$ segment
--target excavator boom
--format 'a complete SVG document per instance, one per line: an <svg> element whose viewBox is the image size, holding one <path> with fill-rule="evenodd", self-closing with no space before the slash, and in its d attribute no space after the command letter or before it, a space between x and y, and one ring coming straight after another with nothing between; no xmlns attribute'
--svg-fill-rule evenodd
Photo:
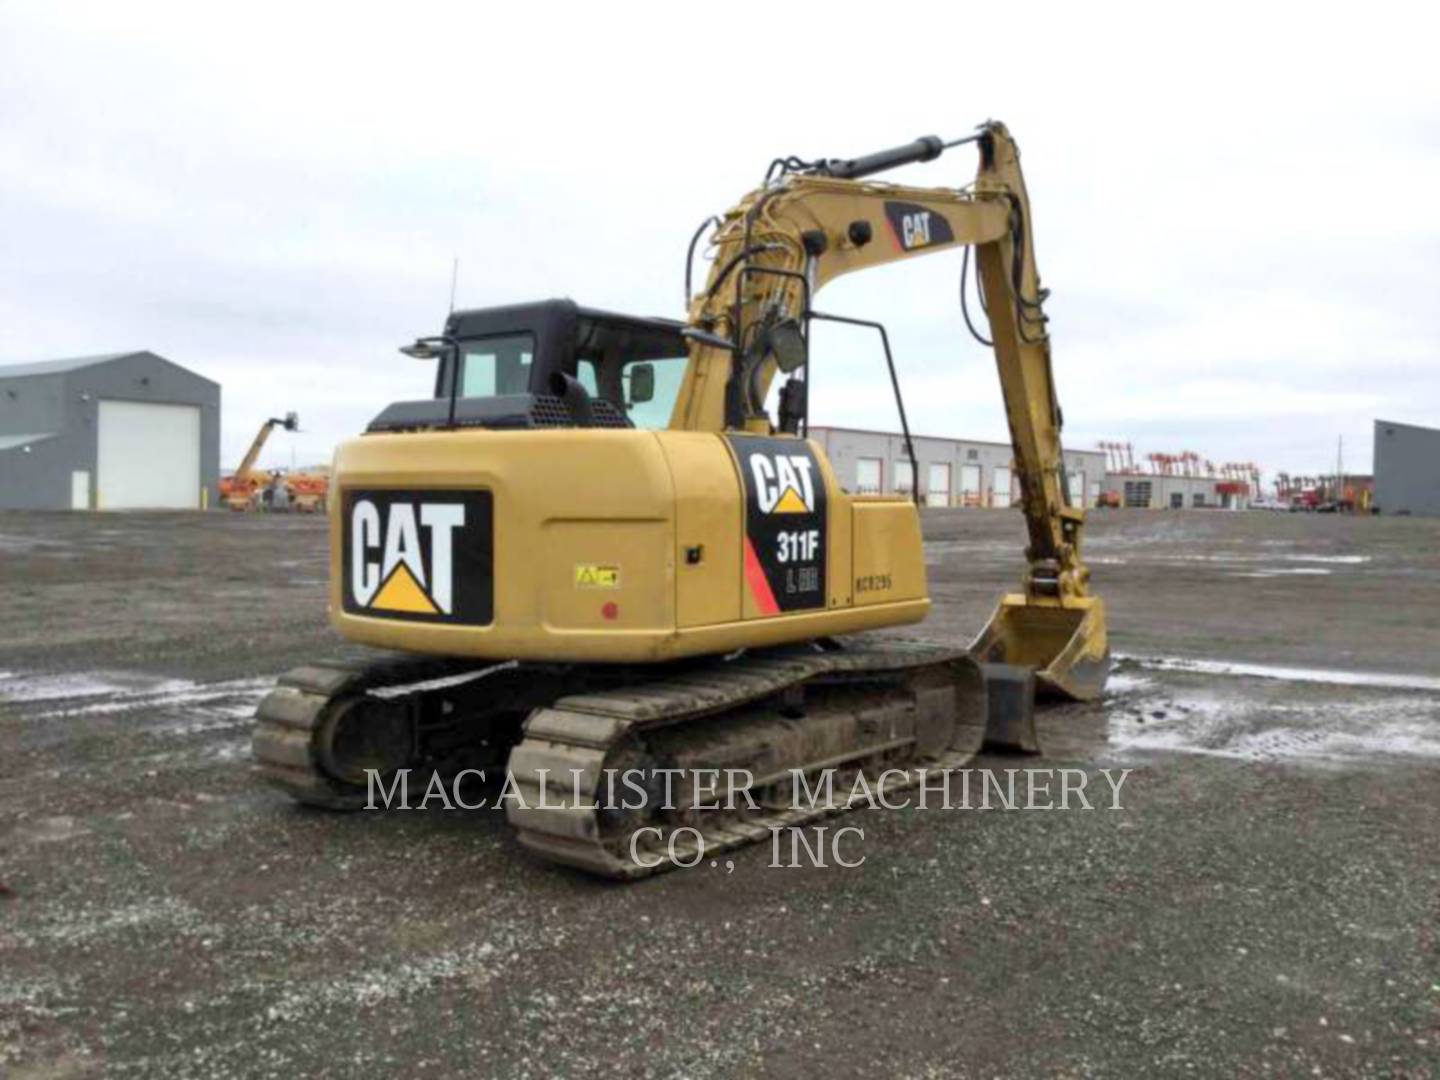
<svg viewBox="0 0 1440 1080"><path fill-rule="evenodd" d="M769 433L770 425L763 403L779 360L766 345L783 325L808 323L815 292L838 276L933 252L973 246L1004 402L1029 540L1023 592L1005 597L972 649L983 661L1034 670L1040 690L1083 700L1102 691L1109 657L1103 604L1089 589L1089 572L1081 558L1084 492L1069 492L1061 443L1062 415L1054 381L1045 299L1036 264L1031 213L1017 146L1003 125L990 121L973 136L947 145L935 136L857 159L799 163L799 170L750 194L722 220L714 238L715 260L706 289L691 301L690 322L703 331L671 427L706 430L738 428ZM884 169L937 157L950 145L977 143L980 163L974 183L964 190L906 187L865 179Z"/></svg>

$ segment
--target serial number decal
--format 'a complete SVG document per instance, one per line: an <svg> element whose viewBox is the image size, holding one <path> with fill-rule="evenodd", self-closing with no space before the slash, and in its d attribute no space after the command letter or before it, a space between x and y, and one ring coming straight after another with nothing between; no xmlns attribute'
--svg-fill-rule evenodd
<svg viewBox="0 0 1440 1080"><path fill-rule="evenodd" d="M889 591L892 587L892 577L889 573L859 576L855 580L855 593L879 591Z"/></svg>

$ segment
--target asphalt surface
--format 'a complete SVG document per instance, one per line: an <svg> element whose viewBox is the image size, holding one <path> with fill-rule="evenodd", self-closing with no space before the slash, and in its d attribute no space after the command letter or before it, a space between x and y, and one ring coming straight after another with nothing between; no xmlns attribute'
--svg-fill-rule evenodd
<svg viewBox="0 0 1440 1080"><path fill-rule="evenodd" d="M1440 521L1265 514L1095 512L1089 552L1121 662L1103 703L1048 709L1043 718L1044 759L982 759L980 766L1085 769L1096 810L861 810L842 854L860 867L772 867L770 849L623 887L542 864L517 847L498 813L439 810L332 815L295 808L255 781L248 766L249 715L275 676L291 664L337 651L324 617L325 523L301 517L0 514L0 1076L705 1076L826 1074L835 1076L1434 1075L1440 1053ZM1024 528L1014 512L936 512L925 518L936 637L969 638L1019 572ZM1101 770L1129 770L1115 811Z"/></svg>

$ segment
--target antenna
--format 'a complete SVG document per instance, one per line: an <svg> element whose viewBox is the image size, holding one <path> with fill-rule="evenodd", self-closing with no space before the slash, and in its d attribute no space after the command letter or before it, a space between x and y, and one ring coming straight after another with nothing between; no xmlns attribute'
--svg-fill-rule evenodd
<svg viewBox="0 0 1440 1080"><path fill-rule="evenodd" d="M452 273L450 289L449 308L449 314L453 314L455 307L456 288L458 277L458 254L452 259Z"/></svg>

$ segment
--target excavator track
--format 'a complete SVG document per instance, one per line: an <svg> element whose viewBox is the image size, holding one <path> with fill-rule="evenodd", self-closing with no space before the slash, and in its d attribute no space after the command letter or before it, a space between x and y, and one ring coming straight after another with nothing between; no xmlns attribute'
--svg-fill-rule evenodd
<svg viewBox="0 0 1440 1080"><path fill-rule="evenodd" d="M366 805L369 790L363 781L357 783L349 768L337 767L333 746L337 710L350 703L375 699L398 711L421 704L426 698L441 698L440 705L448 705L455 691L494 673L513 673L516 665L483 665L466 661L400 656L377 661L328 660L296 668L284 674L258 707L251 748L262 778L300 803L332 810L359 810ZM463 718L464 737L447 741L448 753L440 756L411 737L398 754L361 756L360 767L372 761L383 770L445 764L445 757L456 761L465 749L484 749L494 741L482 715ZM503 694L491 694L492 700L506 700Z"/></svg>
<svg viewBox="0 0 1440 1080"><path fill-rule="evenodd" d="M979 669L963 649L897 639L855 638L654 667L503 665L401 656L377 661L328 661L297 668L284 675L259 707L252 748L262 777L300 803L341 811L362 809L370 798L364 767L387 773L400 768L448 771L507 762L513 788L505 809L522 845L550 860L610 878L633 879L691 864L691 860L767 838L773 828L796 826L851 808L851 782L860 770L886 796L919 782L923 771L962 767L981 745L985 709ZM755 779L748 789L757 806L714 812L694 805L653 804L636 813L599 800L607 777L636 768L642 776L662 766L673 771L744 769ZM791 799L796 772L812 777L833 769L839 796L799 807ZM632 859L631 834L648 827L643 860Z"/></svg>
<svg viewBox="0 0 1440 1080"><path fill-rule="evenodd" d="M873 791L888 796L919 783L925 771L960 768L975 755L984 733L984 697L978 668L964 650L892 639L874 639L832 649L771 649L708 664L635 685L564 697L530 715L508 765L525 805L511 800L506 810L522 844L548 859L606 877L628 880L694 864L705 857L768 838L772 829L802 825L852 808L855 773L864 770ZM671 806L669 812L640 817L615 810L613 777L618 770L661 763L688 771L744 765L755 778L747 790L756 798L719 810ZM796 770L810 777L836 769L838 794L824 802L792 798ZM647 827L643 851L631 844L635 829ZM821 735L806 737L807 724Z"/></svg>

